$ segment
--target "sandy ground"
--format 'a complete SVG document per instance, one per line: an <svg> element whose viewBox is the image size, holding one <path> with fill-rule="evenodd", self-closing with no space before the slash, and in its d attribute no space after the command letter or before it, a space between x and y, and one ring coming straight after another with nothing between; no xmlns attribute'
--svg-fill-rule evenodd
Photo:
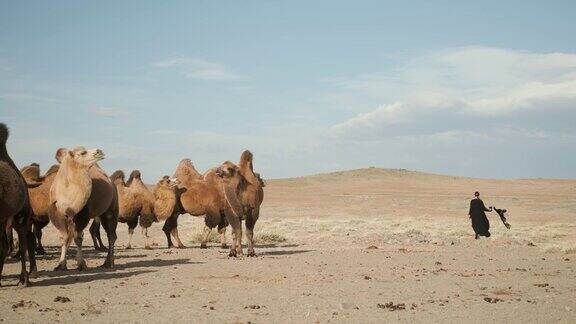
<svg viewBox="0 0 576 324"><path fill-rule="evenodd" d="M155 223L150 232L157 245L153 250L142 250L143 240L138 230L131 250L123 249L127 239L126 224L119 224L115 270L96 269L104 260L105 254L86 247L89 271L52 272L58 258L57 235L50 224L44 233L48 254L39 258L39 274L30 289L15 286L20 265L9 260L0 292L0 322L144 322L397 322L576 322L576 180L485 180L433 175L399 170L364 169L299 178L268 181L261 219L257 225L258 257L231 259L215 242L208 250L200 250L195 240L202 227L202 219L182 215L179 228L188 249L166 249L161 226ZM475 241L466 215L470 197L474 190L479 190L486 204L509 209L512 228L507 231L495 213L490 214L492 238ZM75 268L73 248L70 253L69 268Z"/></svg>

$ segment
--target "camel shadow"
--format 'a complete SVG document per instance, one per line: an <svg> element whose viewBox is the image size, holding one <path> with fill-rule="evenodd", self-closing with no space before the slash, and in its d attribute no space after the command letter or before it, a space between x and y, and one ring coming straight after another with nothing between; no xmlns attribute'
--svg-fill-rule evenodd
<svg viewBox="0 0 576 324"><path fill-rule="evenodd" d="M95 272L90 274L84 275L71 275L55 277L51 277L47 279L39 280L38 281L34 280L31 284L35 287L51 286L55 285L59 286L72 285L70 284L93 282L93 281L102 280L117 279L126 278L143 274L148 273L157 272L157 270L135 270L137 271L123 272Z"/></svg>
<svg viewBox="0 0 576 324"><path fill-rule="evenodd" d="M60 251L50 251L46 250L46 254L40 255L36 255L36 260L42 260L47 261L59 259L60 255ZM90 251L83 251L84 257L92 259L106 258L106 252ZM121 254L116 252L114 255L115 259L138 258L146 257L149 255L143 254ZM72 248L68 250L68 256L75 256L76 250Z"/></svg>
<svg viewBox="0 0 576 324"><path fill-rule="evenodd" d="M290 255L306 253L314 251L315 250L282 250L278 251L266 251L258 253L258 255L263 256L277 256Z"/></svg>
<svg viewBox="0 0 576 324"><path fill-rule="evenodd" d="M263 243L261 244L255 244L254 247L257 248L275 248L279 247L284 248L299 247L300 245L300 244L291 243L293 244L270 243Z"/></svg>
<svg viewBox="0 0 576 324"><path fill-rule="evenodd" d="M160 259L156 258L151 260L141 260L133 261L122 264L115 266L119 269L123 269L143 267L162 267L179 265L188 264L203 264L206 262L196 262L198 261L192 262L189 258L175 259Z"/></svg>
<svg viewBox="0 0 576 324"><path fill-rule="evenodd" d="M113 273L121 270L125 270L133 268L144 267L156 268L186 264L200 264L204 262L188 262L191 260L183 257L183 259L161 260L163 259L141 260L130 262L123 264L117 264L112 268L106 268L94 267L81 271L75 269L71 269L67 271L50 271L46 270L38 271L36 277L50 277L73 276L81 277L85 274L104 273Z"/></svg>

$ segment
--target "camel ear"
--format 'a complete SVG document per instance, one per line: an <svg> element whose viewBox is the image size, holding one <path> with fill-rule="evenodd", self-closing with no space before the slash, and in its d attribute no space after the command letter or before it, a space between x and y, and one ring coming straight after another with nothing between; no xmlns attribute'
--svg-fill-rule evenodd
<svg viewBox="0 0 576 324"><path fill-rule="evenodd" d="M68 153L72 156L72 152L69 152L67 149L63 148L59 148L56 153L55 155L55 159L60 163L62 163L62 160L65 154Z"/></svg>

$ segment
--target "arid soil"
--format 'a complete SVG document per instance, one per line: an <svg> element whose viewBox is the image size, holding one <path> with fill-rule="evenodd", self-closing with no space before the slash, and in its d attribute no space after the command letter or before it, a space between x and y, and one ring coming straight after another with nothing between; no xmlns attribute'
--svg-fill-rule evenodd
<svg viewBox="0 0 576 324"><path fill-rule="evenodd" d="M199 249L197 238L203 226L202 218L182 216L179 229L188 249L167 249L161 224L154 224L150 231L155 245L153 250L143 250L143 240L138 228L133 242L134 249L126 250L127 226L119 223L115 270L98 269L106 254L93 251L87 229L85 234L86 256L90 270L83 272L75 271L74 248L69 253L69 272L53 272L59 253L57 233L49 224L43 238L49 254L39 257L39 272L31 288L16 287L19 263L11 261L5 266L0 296L0 323L80 322L228 322L232 323L309 322L485 322L508 323L576 322L576 180L490 180L434 175L402 170L364 169L305 177L268 181L260 220L256 227L258 258L232 258L214 242L208 250ZM475 241L467 215L469 200L475 190L479 190L486 205L509 209L510 230L506 229L495 213L490 213L492 238Z"/></svg>

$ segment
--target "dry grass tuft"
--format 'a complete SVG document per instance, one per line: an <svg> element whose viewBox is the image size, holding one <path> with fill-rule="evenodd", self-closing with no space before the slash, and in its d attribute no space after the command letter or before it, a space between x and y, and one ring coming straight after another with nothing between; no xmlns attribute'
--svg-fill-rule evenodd
<svg viewBox="0 0 576 324"><path fill-rule="evenodd" d="M210 233L208 240L209 243L220 243L220 237L218 232L214 230ZM198 232L200 233L193 234L190 240L191 243L201 243L204 235L202 232Z"/></svg>
<svg viewBox="0 0 576 324"><path fill-rule="evenodd" d="M254 241L257 243L279 243L286 242L287 238L282 234L278 232L274 231L272 232L261 232L255 233Z"/></svg>

